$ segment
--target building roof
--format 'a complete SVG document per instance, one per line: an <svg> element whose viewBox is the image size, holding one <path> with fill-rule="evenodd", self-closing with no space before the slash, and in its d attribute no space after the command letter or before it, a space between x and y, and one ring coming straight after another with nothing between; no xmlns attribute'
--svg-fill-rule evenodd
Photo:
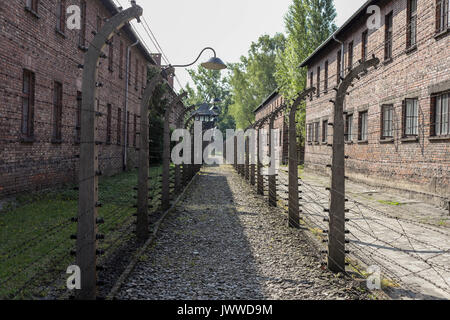
<svg viewBox="0 0 450 320"><path fill-rule="evenodd" d="M278 88L268 96L253 112L255 113L259 111L259 110L265 106L275 97L279 94L279 88Z"/></svg>
<svg viewBox="0 0 450 320"><path fill-rule="evenodd" d="M379 0L368 0L338 29L324 42L307 58L303 61L299 67L304 67L308 65L314 57L323 51L325 47L326 47L332 42L338 43L332 38L336 38L340 41L339 36L345 32L351 27L352 23L362 16L367 15L367 8L371 5L381 1Z"/></svg>
<svg viewBox="0 0 450 320"><path fill-rule="evenodd" d="M215 112L211 110L210 111L211 107L210 104L206 103L203 103L196 111L192 112L192 116L217 116L219 115Z"/></svg>
<svg viewBox="0 0 450 320"><path fill-rule="evenodd" d="M139 39L139 38L129 23L128 23L124 25L123 29L122 29L127 36L134 42L141 39ZM147 50L141 41L139 41L137 48L142 52L145 57L151 64L155 65L157 64L151 53L147 51ZM109 10L112 15L114 15L120 12L118 8L113 1L114 0L100 0L101 3Z"/></svg>

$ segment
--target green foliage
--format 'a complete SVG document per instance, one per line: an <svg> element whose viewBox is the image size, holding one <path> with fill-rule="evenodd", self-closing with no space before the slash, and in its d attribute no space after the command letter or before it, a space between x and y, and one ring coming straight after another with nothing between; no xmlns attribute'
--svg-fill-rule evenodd
<svg viewBox="0 0 450 320"><path fill-rule="evenodd" d="M286 49L276 60L277 69L275 76L282 96L288 101L296 98L298 94L306 88L306 81L307 77L305 68L299 68L302 62L322 43L336 30L336 26L334 22L336 15L334 5L332 0L293 0L285 19L287 38ZM304 144L305 130L305 102L299 108L297 116L297 128L300 146Z"/></svg>
<svg viewBox="0 0 450 320"><path fill-rule="evenodd" d="M278 33L272 37L268 35L264 35L259 38L257 42L252 43L248 52L248 57L242 56L239 63L230 65L232 72L230 80L233 103L230 108L230 112L235 120L238 128L244 129L254 122L254 111L268 95L277 89L277 83L275 78L276 68L276 56L285 49L285 38L283 34Z"/></svg>

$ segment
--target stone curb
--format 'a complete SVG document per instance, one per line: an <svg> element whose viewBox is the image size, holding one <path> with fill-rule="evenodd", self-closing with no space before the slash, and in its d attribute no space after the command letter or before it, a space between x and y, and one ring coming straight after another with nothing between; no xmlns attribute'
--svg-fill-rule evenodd
<svg viewBox="0 0 450 320"><path fill-rule="evenodd" d="M150 237L145 243L134 255L128 266L119 278L107 296L105 300L114 300L118 292L131 273L134 269L137 263L139 258L148 248L152 244L155 239L160 227L162 223L168 215L174 211L176 207L189 189L195 180L198 174L196 174L189 183L173 204L163 215L156 223L153 232Z"/></svg>

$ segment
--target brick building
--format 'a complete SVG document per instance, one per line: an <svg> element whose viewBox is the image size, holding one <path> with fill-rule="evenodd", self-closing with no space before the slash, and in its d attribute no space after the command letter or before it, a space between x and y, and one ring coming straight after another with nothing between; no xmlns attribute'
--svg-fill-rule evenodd
<svg viewBox="0 0 450 320"><path fill-rule="evenodd" d="M105 19L119 12L112 0L73 0L69 1L39 0L2 1L0 8L0 171L0 197L19 192L35 190L61 183L76 182L79 153L82 71L78 66L83 63L84 53ZM98 81L104 85L98 89L96 110L102 114L99 121L100 155L100 168L108 175L124 170L126 157L128 167L133 165L136 155L140 102L146 80L148 65L156 63L152 56L140 42L130 26L126 25L103 50L106 55L98 69ZM66 8L70 5L78 5L81 10L81 30L70 30L66 24ZM127 74L127 51L130 47L130 67ZM125 97L127 86L128 92L128 102Z"/></svg>
<svg viewBox="0 0 450 320"><path fill-rule="evenodd" d="M288 125L285 119L284 113L280 113L274 120L274 129L279 129L279 150L278 148L279 155L279 159L282 164L287 164L288 154ZM267 99L262 102L260 106L254 110L255 116L255 122L261 119L281 106L284 102L284 100L278 92L279 91L275 91L267 97ZM267 123L260 129L265 129L269 135L269 124ZM266 140L267 144L266 153L267 155L269 153L268 144L269 140L268 135Z"/></svg>
<svg viewBox="0 0 450 320"><path fill-rule="evenodd" d="M450 13L448 0L399 0L395 1L368 1L338 30L301 64L308 69L308 85L318 88L317 93L307 101L306 117L307 127L306 168L327 173L325 166L331 163L331 149L327 144L332 142L333 105L330 101L336 96L333 88L341 81L337 75L345 76L350 68L357 65L359 59L367 59L374 55L382 61L376 70L370 70L350 88L345 104L345 118L346 166L348 176L352 179L394 190L406 190L436 203L447 205L450 197L450 118L449 114L450 72ZM368 30L367 20L371 16L366 13L369 5L378 5L381 10L381 28Z"/></svg>

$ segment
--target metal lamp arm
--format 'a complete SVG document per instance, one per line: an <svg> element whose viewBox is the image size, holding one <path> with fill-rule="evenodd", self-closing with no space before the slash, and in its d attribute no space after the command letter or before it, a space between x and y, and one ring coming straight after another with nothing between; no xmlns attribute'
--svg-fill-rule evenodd
<svg viewBox="0 0 450 320"><path fill-rule="evenodd" d="M188 67L193 65L199 60L202 55L206 50L210 50L213 51L214 55L215 58L216 56L216 52L213 48L209 47L206 47L201 51L199 55L195 61L189 64L183 65L174 65L171 67L177 68L181 68Z"/></svg>

